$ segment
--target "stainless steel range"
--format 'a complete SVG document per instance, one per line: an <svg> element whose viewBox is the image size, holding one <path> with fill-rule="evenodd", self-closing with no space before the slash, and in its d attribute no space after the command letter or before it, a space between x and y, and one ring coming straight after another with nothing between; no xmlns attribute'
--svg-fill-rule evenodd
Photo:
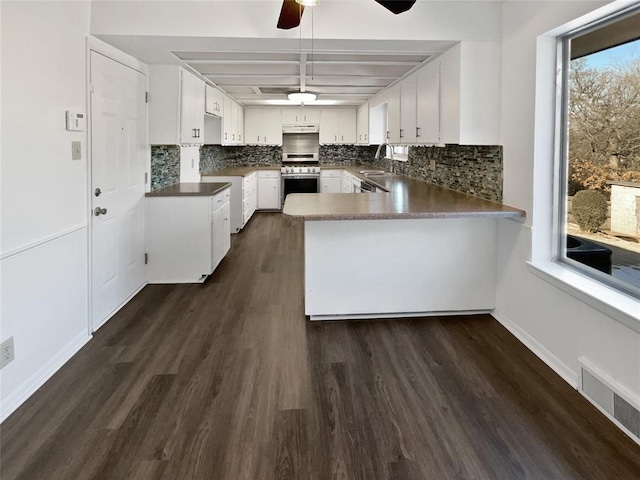
<svg viewBox="0 0 640 480"><path fill-rule="evenodd" d="M294 134L283 134L283 154L281 171L282 185L282 204L289 193L318 193L320 185L319 148L319 139L317 133L292 133Z"/></svg>

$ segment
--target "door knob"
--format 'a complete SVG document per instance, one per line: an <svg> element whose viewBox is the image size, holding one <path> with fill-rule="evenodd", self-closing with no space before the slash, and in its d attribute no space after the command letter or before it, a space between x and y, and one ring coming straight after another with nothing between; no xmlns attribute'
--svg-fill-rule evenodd
<svg viewBox="0 0 640 480"><path fill-rule="evenodd" d="M96 207L94 210L94 214L95 216L106 215L107 213L107 209L105 208Z"/></svg>
<svg viewBox="0 0 640 480"><path fill-rule="evenodd" d="M100 188L96 188L94 192L95 196L97 197L101 195L101 193L102 193Z"/></svg>

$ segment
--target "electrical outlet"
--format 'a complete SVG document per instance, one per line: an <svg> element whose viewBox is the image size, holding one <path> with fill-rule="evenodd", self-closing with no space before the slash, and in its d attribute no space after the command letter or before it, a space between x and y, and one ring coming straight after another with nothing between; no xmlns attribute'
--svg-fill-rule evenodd
<svg viewBox="0 0 640 480"><path fill-rule="evenodd" d="M13 337L9 337L9 338L0 344L0 369L7 365L9 363L14 360L14 344Z"/></svg>
<svg viewBox="0 0 640 480"><path fill-rule="evenodd" d="M72 160L82 160L81 141L73 141L71 142L72 150Z"/></svg>

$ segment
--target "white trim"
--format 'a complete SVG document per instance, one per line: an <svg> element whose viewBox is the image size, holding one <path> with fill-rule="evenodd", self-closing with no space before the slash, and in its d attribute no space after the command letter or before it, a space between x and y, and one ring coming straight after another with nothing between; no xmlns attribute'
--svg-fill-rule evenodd
<svg viewBox="0 0 640 480"><path fill-rule="evenodd" d="M90 326L94 333L100 328L117 313L148 284L146 281L139 287L130 295L117 307L102 320L97 326L93 327L93 325Z"/></svg>
<svg viewBox="0 0 640 480"><path fill-rule="evenodd" d="M489 310L470 310L466 311L446 311L424 312L405 312L391 313L369 314L356 314L334 315L313 315L309 316L311 321L343 320L382 319L387 319L392 318L396 319L405 318L443 316L454 316L475 315L488 314L492 312Z"/></svg>
<svg viewBox="0 0 640 480"><path fill-rule="evenodd" d="M640 303L637 299L633 298L586 275L577 272L564 265L549 261L550 262L527 262L528 269L531 273L607 316L640 334Z"/></svg>
<svg viewBox="0 0 640 480"><path fill-rule="evenodd" d="M79 334L55 355L52 359L35 372L30 378L25 381L11 394L3 401L0 407L0 423L5 420L47 381L89 341L93 338L84 332Z"/></svg>
<svg viewBox="0 0 640 480"><path fill-rule="evenodd" d="M90 57L90 51L94 51L111 59L128 67L147 75L149 70L147 65L136 58L90 35L87 38L87 56ZM90 69L90 62L87 63L87 68Z"/></svg>
<svg viewBox="0 0 640 480"><path fill-rule="evenodd" d="M562 361L522 328L507 317L504 313L496 308L491 314L503 326L531 351L564 380L575 389L578 389L578 375L575 371Z"/></svg>
<svg viewBox="0 0 640 480"><path fill-rule="evenodd" d="M17 248L4 253L0 256L0 260L5 260L9 258L54 241L82 230L86 229L88 225L79 225L63 231L46 237L42 239L35 241Z"/></svg>

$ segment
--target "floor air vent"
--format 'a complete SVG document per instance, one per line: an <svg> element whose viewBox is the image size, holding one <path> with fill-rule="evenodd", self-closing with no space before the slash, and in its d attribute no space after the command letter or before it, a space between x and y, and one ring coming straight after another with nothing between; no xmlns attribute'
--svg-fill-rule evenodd
<svg viewBox="0 0 640 480"><path fill-rule="evenodd" d="M623 398L617 393L606 383L597 377L583 366L581 368L581 385L583 394L597 405L622 426L633 436L636 442L640 443L640 410Z"/></svg>

